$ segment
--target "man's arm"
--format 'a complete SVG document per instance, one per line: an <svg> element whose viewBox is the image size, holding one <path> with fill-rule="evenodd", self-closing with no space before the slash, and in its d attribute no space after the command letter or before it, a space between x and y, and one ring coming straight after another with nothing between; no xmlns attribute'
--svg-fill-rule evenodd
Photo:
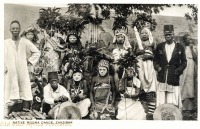
<svg viewBox="0 0 200 129"><path fill-rule="evenodd" d="M181 58L181 65L175 70L175 74L180 75L182 74L187 65L187 61L185 53L185 50L183 46L181 45L180 44Z"/></svg>
<svg viewBox="0 0 200 129"><path fill-rule="evenodd" d="M161 69L161 68L158 62L160 60L159 51L159 44L156 48L153 61L154 67L154 68L156 71L160 71Z"/></svg>
<svg viewBox="0 0 200 129"><path fill-rule="evenodd" d="M112 93L112 103L111 103L114 107L115 100L116 88L113 76L111 79L111 83Z"/></svg>
<svg viewBox="0 0 200 129"><path fill-rule="evenodd" d="M45 103L47 103L51 105L52 104L54 104L54 98L52 98L50 94L51 94L51 92L49 88L49 85L46 85L44 88L44 99Z"/></svg>
<svg viewBox="0 0 200 129"><path fill-rule="evenodd" d="M68 98L68 101L71 101L71 98L69 93L62 85L61 88L60 86L61 96L64 96Z"/></svg>

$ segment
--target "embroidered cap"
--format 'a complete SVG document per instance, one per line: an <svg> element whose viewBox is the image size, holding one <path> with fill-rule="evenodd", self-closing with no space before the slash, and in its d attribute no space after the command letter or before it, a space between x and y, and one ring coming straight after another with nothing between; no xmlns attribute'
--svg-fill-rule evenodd
<svg viewBox="0 0 200 129"><path fill-rule="evenodd" d="M103 59L99 61L98 67L106 67L108 70L109 66L109 61L108 61L104 59Z"/></svg>

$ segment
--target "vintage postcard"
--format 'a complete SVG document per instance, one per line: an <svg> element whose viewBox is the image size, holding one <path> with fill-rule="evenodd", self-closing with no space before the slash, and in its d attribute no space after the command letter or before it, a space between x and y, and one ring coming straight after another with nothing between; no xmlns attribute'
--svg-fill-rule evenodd
<svg viewBox="0 0 200 129"><path fill-rule="evenodd" d="M174 126L173 128L198 128L199 117L198 80L198 15L199 4L195 3L186 3L179 1L179 3L169 2L170 3L162 2L149 3L145 1L140 2L122 1L115 3L106 1L102 3L98 3L98 1L77 1L48 1L8 1L5 1L1 3L1 14L3 18L1 22L1 56L2 72L1 107L0 128L43 128L47 127L72 128L124 128L125 125L142 128L171 128L170 124Z"/></svg>

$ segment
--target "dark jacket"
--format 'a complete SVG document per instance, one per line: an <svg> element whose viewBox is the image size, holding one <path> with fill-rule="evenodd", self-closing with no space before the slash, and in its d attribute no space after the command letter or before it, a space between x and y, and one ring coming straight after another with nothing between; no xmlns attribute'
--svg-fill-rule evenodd
<svg viewBox="0 0 200 129"><path fill-rule="evenodd" d="M183 72L187 65L187 62L184 48L181 44L177 43L175 43L175 47L173 51L171 59L168 64L166 53L165 46L166 42L165 42L158 44L158 45L155 52L154 59L154 67L155 69L158 73L157 78L158 82L164 83L167 82L167 84L175 86L179 86L179 78L180 76ZM160 66L161 70L159 72L158 70ZM166 77L167 75L167 79L166 81Z"/></svg>

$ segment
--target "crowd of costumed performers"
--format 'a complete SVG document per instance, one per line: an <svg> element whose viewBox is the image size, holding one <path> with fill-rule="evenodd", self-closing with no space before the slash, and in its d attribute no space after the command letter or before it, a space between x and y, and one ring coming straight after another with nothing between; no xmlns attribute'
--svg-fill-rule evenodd
<svg viewBox="0 0 200 129"><path fill-rule="evenodd" d="M188 88L190 83L188 78L194 79L194 71L197 54L191 47L190 35L185 35L184 39L186 47L185 48L174 40L174 25L164 25L164 36L165 40L162 44L158 42L152 32L155 31L156 25L155 19L146 13L138 14L136 19L132 23L132 29L135 39L130 41L128 34L128 22L126 18L119 16L114 18L113 29L113 42L99 41L99 37L102 20L100 6L89 5L91 8L87 16L79 17L75 15L61 15L57 12L58 8L43 10L41 8L40 17L37 22L40 27L32 26L24 30L20 38L24 38L30 41L35 47L26 49L27 57L27 61L32 55L32 50L41 53L34 65L30 64L27 66L30 79L30 87L25 87L32 90L32 100L26 100L22 110L27 112L33 109L39 111L49 119L105 119L109 120L113 119L124 120L147 120L149 115L156 119L166 119L170 116L170 119L181 119L178 113L182 110L190 111L194 109L194 104L192 104L192 98L194 98L194 88ZM10 113L16 110L12 106L18 102L10 100L5 109L7 110L5 117ZM86 27L87 29L87 43L82 43L81 36ZM19 21L12 21L11 26L20 25ZM54 21L46 19L52 15L54 17ZM38 34L43 37L38 44ZM9 79L9 72L5 71L5 76ZM47 14L48 11L54 11L54 15ZM183 83L179 84L180 77Z"/></svg>

